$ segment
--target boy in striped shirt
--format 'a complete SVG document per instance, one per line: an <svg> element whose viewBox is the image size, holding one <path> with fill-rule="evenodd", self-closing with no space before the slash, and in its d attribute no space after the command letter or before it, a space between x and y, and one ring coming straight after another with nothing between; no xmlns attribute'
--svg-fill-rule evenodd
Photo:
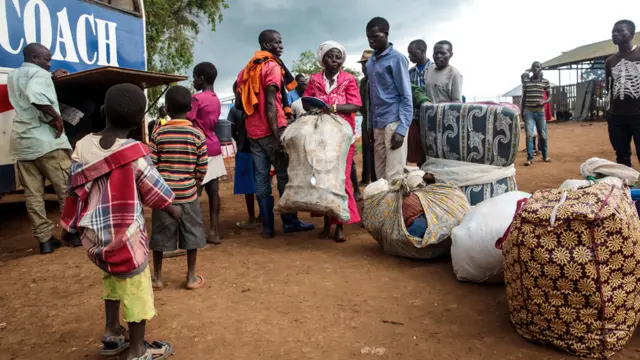
<svg viewBox="0 0 640 360"><path fill-rule="evenodd" d="M208 159L205 135L185 118L191 107L191 93L186 87L175 86L168 90L165 97L166 111L171 120L155 129L150 139L151 159L163 178L175 194L174 203L182 208L183 216L178 222L161 211L152 211L152 232L149 246L153 252L154 273L153 280L153 289L158 290L163 289L162 270L163 251L176 251L178 247L187 251L188 270L186 288L192 290L199 288L204 284L204 277L195 273L197 254L197 250L206 246L206 240L197 193L197 187L207 174Z"/></svg>

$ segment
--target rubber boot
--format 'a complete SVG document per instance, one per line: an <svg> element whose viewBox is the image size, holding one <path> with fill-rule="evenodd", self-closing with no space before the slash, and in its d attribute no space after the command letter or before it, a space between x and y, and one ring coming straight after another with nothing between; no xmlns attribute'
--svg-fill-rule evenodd
<svg viewBox="0 0 640 360"><path fill-rule="evenodd" d="M283 223L284 233L292 233L299 232L310 231L314 230L315 226L310 223L305 223L298 219L296 212L291 214L282 214L281 217Z"/></svg>
<svg viewBox="0 0 640 360"><path fill-rule="evenodd" d="M258 198L258 202L260 214L262 218L262 236L266 239L274 237L274 199L272 195L268 197L262 199Z"/></svg>

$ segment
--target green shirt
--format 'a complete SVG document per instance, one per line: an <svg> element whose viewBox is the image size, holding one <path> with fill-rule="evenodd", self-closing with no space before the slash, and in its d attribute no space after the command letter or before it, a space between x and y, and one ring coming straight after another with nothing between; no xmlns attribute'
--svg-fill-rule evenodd
<svg viewBox="0 0 640 360"><path fill-rule="evenodd" d="M8 74L7 82L9 99L16 112L13 122L10 144L11 153L14 160L34 160L52 151L60 149L72 149L64 132L59 138L55 138L55 129L46 123L52 120L50 116L37 109L33 104L44 105L50 105L59 113L59 105L51 73L34 64L24 63L21 67Z"/></svg>

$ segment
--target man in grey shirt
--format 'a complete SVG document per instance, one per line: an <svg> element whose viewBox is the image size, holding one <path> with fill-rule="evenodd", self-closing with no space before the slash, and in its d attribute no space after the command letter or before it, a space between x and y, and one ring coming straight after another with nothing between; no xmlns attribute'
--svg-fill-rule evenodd
<svg viewBox="0 0 640 360"><path fill-rule="evenodd" d="M434 104L451 102L458 103L462 102L462 92L463 78L460 72L454 67L449 64L450 60L453 55L453 46L449 41L443 40L435 44L434 49L433 57L435 65L428 71L426 78L426 90L429 97Z"/></svg>

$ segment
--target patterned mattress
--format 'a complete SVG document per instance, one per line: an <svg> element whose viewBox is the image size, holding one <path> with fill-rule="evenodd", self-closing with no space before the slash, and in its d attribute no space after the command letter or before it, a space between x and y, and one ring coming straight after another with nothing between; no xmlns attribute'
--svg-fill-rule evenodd
<svg viewBox="0 0 640 360"><path fill-rule="evenodd" d="M516 158L519 145L521 116L516 109L501 105L473 104L459 104L423 105L421 109L421 133L422 145L427 156L436 158L499 166L507 166L513 164Z"/></svg>
<svg viewBox="0 0 640 360"><path fill-rule="evenodd" d="M517 191L517 186L515 176L501 179L495 182L480 185L464 186L460 188L465 194L471 206L473 206L481 202L490 198L496 197L510 191Z"/></svg>

